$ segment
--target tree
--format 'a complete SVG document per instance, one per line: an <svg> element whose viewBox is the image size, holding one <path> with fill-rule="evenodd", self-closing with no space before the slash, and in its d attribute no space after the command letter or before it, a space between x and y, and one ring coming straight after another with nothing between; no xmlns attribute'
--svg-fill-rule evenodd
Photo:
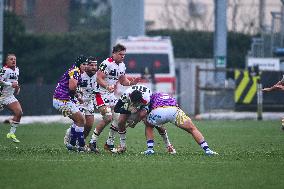
<svg viewBox="0 0 284 189"><path fill-rule="evenodd" d="M72 0L70 6L70 31L87 31L102 30L109 29L110 27L111 10L111 6L109 0Z"/></svg>
<svg viewBox="0 0 284 189"><path fill-rule="evenodd" d="M11 12L5 11L4 14L4 54L5 54L8 52L15 52L15 45L16 47L18 43L17 42L20 37L24 34L25 34L25 27L22 21L18 16Z"/></svg>

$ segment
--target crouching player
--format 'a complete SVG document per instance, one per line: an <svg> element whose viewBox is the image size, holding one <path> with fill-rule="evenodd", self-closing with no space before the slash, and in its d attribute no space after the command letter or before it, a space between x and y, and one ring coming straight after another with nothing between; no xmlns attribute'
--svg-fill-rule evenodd
<svg viewBox="0 0 284 189"><path fill-rule="evenodd" d="M114 112L119 113L119 117L117 121L118 128L118 132L120 135L120 146L112 152L116 152L120 153L126 151L126 127L130 127L134 128L136 124L146 117L149 109L148 107L150 100L151 90L145 86L141 85L134 85L126 90L124 94L120 98L116 104L114 108ZM173 154L177 153L171 144L168 137L165 127L156 127L156 128L161 136L169 153Z"/></svg>
<svg viewBox="0 0 284 189"><path fill-rule="evenodd" d="M81 76L81 72L80 68L81 64L87 64L87 58L82 55L76 58L75 64L71 68L66 71L60 79L56 87L53 97L53 106L63 114L63 116L67 116L74 121L71 127L70 142L66 146L68 150L81 151L85 151L85 143L84 136L83 132L84 132L85 119L83 115L79 109L79 104L75 96L77 95L76 90ZM78 149L76 145L78 141Z"/></svg>
<svg viewBox="0 0 284 189"><path fill-rule="evenodd" d="M160 127L164 124L170 122L174 124L178 127L184 130L193 136L194 140L199 144L204 151L206 155L215 155L219 154L210 149L202 134L193 123L191 120L178 106L176 99L172 97L167 94L159 93L155 93L151 95L150 105L149 108L150 108L150 112L147 117L145 124L146 125L145 129L145 133L147 140L147 145L148 149L143 153L147 155L154 154L154 150L153 129L155 127Z"/></svg>

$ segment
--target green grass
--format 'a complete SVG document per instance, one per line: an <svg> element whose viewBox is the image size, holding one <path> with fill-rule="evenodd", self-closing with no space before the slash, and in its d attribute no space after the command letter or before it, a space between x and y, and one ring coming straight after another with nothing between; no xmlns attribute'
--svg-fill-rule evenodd
<svg viewBox="0 0 284 189"><path fill-rule="evenodd" d="M68 152L63 145L63 136L68 125L58 124L37 124L25 125L17 129L17 135L22 143L14 144L5 137L9 129L8 125L0 124L0 189L21 189L66 188L70 189L87 188L123 189L128 188L132 189L143 188L147 189L198 188L215 188L222 189L235 188L240 189L255 188L260 189L277 188L284 188L284 133L280 128L280 121L195 121L196 124L205 137L210 147L221 155L214 157L207 157L194 141L192 137L181 130L170 125L167 126L169 136L178 153L174 155L168 155L161 139L156 133L155 148L156 154L152 156L146 156L139 154L146 148L143 125L140 125L133 129L128 129L127 140L127 153L119 155L112 155L103 151L99 154L91 154ZM99 146L102 150L109 129L105 129L99 140Z"/></svg>

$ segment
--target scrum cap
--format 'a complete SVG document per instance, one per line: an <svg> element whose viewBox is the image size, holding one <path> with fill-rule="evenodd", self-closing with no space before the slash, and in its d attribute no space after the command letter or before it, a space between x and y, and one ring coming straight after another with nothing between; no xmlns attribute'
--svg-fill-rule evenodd
<svg viewBox="0 0 284 189"><path fill-rule="evenodd" d="M83 55L79 55L76 59L75 64L77 67L80 67L81 64L86 63L87 63L87 57Z"/></svg>

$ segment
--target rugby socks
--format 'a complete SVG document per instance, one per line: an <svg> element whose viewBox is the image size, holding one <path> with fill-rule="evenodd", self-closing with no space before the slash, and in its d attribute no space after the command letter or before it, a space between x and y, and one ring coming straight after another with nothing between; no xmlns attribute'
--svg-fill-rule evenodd
<svg viewBox="0 0 284 189"><path fill-rule="evenodd" d="M205 152L208 148L209 150L209 147L206 141L202 141L199 145L201 146L201 149L202 147Z"/></svg>
<svg viewBox="0 0 284 189"><path fill-rule="evenodd" d="M163 140L166 147L167 147L172 144L170 143L167 133L166 129L164 133L160 133L161 136Z"/></svg>
<svg viewBox="0 0 284 189"><path fill-rule="evenodd" d="M8 121L10 122L10 127L11 125L10 132L8 133L15 134L16 130L17 126L18 127L19 124L20 123L12 120Z"/></svg>
<svg viewBox="0 0 284 189"><path fill-rule="evenodd" d="M126 130L122 131L123 132L118 131L118 132L120 136L120 146L123 148L127 147L126 146Z"/></svg>
<svg viewBox="0 0 284 189"><path fill-rule="evenodd" d="M114 146L114 142L115 136L118 131L118 129L113 125L112 124L109 131L109 135L107 140L106 143L110 148L113 148Z"/></svg>
<svg viewBox="0 0 284 189"><path fill-rule="evenodd" d="M84 133L84 127L81 127L77 126L76 125L75 130L77 136L78 142L80 147L84 147L85 146Z"/></svg>
<svg viewBox="0 0 284 189"><path fill-rule="evenodd" d="M70 138L70 144L73 146L77 145L76 144L77 135L76 134L76 130L75 132L76 125L73 123L71 127Z"/></svg>
<svg viewBox="0 0 284 189"><path fill-rule="evenodd" d="M147 146L148 150L153 150L154 144L154 140L147 140Z"/></svg>
<svg viewBox="0 0 284 189"><path fill-rule="evenodd" d="M97 140L99 136L98 132L97 132L96 128L95 128L91 138L90 143L92 143L96 144Z"/></svg>

